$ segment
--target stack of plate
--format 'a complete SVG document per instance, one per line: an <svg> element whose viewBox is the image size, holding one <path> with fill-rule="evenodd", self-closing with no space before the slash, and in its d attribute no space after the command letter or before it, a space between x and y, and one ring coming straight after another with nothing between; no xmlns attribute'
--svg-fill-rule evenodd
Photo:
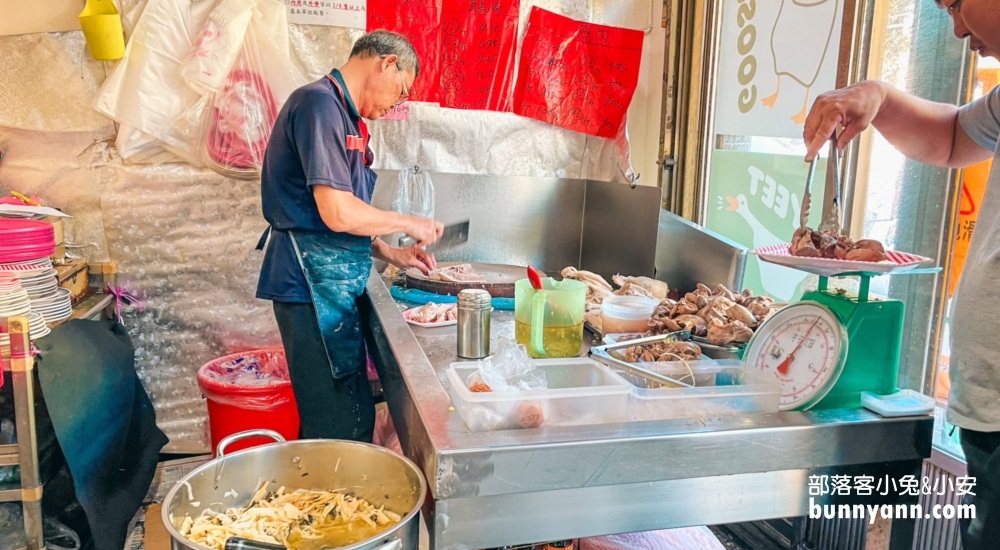
<svg viewBox="0 0 1000 550"><path fill-rule="evenodd" d="M15 275L19 280L22 287L27 291L31 304L31 309L43 315L45 323L52 323L69 318L72 314L71 294L70 290L58 286L57 272L48 258L17 264L0 265L0 273L7 273Z"/></svg>
<svg viewBox="0 0 1000 550"><path fill-rule="evenodd" d="M54 229L52 224L43 221L11 218L0 218L0 262L5 263L21 262L50 257L55 251Z"/></svg>
<svg viewBox="0 0 1000 550"><path fill-rule="evenodd" d="M50 329L47 325L43 314L31 310L31 303L27 291L22 287L18 278L8 273L0 272L0 317L27 316L29 321L30 335L32 339L44 337L50 333ZM4 356L9 356L10 339L8 333L0 333L0 352Z"/></svg>

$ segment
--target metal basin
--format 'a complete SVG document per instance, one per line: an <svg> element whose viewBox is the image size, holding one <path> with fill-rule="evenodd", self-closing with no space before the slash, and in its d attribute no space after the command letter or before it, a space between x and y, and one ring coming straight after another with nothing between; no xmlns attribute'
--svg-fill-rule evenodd
<svg viewBox="0 0 1000 550"><path fill-rule="evenodd" d="M285 442L279 434L269 430L254 430L228 437L219 443L216 459L201 466L180 480L167 494L162 509L162 520L172 540L172 550L208 550L205 546L187 540L178 530L185 516L195 517L211 505L215 510L246 505L261 480L272 481L271 487L285 486L289 491L302 488L313 490L342 489L401 516L400 522L375 537L341 548L352 550L417 549L419 533L419 512L426 496L426 484L418 468L410 461L384 448L365 443L337 440L302 440ZM272 437L278 442L225 454L225 447L237 440L261 436Z"/></svg>

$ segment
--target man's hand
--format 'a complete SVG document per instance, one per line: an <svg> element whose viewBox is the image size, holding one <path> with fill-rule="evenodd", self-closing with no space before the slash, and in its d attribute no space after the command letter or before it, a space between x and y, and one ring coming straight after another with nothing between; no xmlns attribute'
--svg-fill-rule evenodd
<svg viewBox="0 0 1000 550"><path fill-rule="evenodd" d="M805 122L803 136L807 147L806 162L813 160L839 126L844 127L838 138L838 148L843 151L852 140L870 125L881 109L886 96L885 84L877 81L863 81L847 87L822 94L817 97Z"/></svg>
<svg viewBox="0 0 1000 550"><path fill-rule="evenodd" d="M436 268L436 261L434 255L417 245L414 245L406 247L394 249L393 257L391 262L402 270L411 267L415 267L421 271L424 275L428 275L430 271Z"/></svg>
<svg viewBox="0 0 1000 550"><path fill-rule="evenodd" d="M424 247L438 241L442 235L444 227L442 223L429 218L415 217L409 217L410 227L404 232L409 236L416 240L416 246Z"/></svg>

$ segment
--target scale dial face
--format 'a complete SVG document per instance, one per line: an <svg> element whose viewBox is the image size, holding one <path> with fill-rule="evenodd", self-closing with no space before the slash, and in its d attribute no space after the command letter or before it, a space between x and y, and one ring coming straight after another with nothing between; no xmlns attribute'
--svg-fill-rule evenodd
<svg viewBox="0 0 1000 550"><path fill-rule="evenodd" d="M767 319L757 330L748 344L744 357L745 368L750 369L767 381L777 382L781 388L779 410L805 410L818 402L828 393L839 377L846 361L848 341L846 329L835 314L823 304L805 301L786 306Z"/></svg>

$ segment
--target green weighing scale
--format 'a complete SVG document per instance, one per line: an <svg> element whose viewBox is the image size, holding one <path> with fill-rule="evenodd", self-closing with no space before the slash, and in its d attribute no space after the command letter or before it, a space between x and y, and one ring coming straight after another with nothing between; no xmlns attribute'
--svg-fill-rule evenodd
<svg viewBox="0 0 1000 550"><path fill-rule="evenodd" d="M914 269L932 259L911 254L889 251L885 262L864 262L791 256L787 243L753 251L762 260L819 275L818 289L804 294L801 300L777 311L758 327L745 348L742 357L746 368L755 370L778 383L781 388L779 411L861 407L861 392L883 395L896 393L905 306L900 300L873 298L869 293L870 277L892 273L917 273L938 272L940 268ZM837 136L830 138L830 161L833 178L831 207L819 229L841 234L839 152L837 148ZM829 277L860 276L860 285L856 295L828 289ZM811 198L811 184L815 169L815 158L809 168L800 213L800 226L806 228Z"/></svg>
<svg viewBox="0 0 1000 550"><path fill-rule="evenodd" d="M895 393L897 379L905 308L903 302L893 299L872 298L868 292L872 273L845 273L837 276L859 275L861 280L857 295L828 289L828 277L821 275L817 290L806 293L801 300L777 311L758 328L744 350L743 360L747 368L756 370L776 380L781 388L779 409L783 411L836 408L856 408L861 406L861 392L866 391L881 395Z"/></svg>

